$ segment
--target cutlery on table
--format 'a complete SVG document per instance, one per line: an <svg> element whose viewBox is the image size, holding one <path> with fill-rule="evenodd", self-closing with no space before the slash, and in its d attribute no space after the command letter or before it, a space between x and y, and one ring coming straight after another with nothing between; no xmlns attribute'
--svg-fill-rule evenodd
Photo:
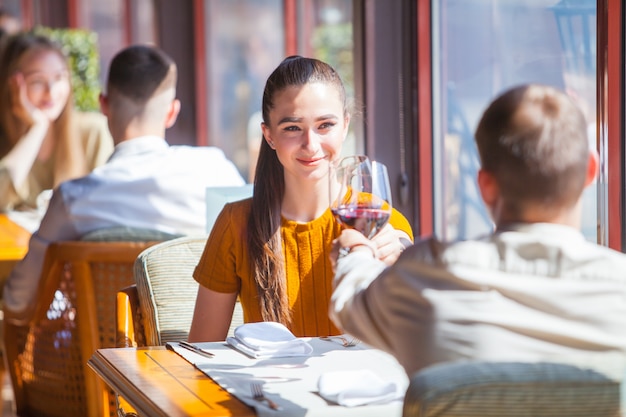
<svg viewBox="0 0 626 417"><path fill-rule="evenodd" d="M279 410L280 408L278 405L264 394L262 384L253 382L251 385L252 396L254 400L259 401L265 401L270 409L275 410Z"/></svg>
<svg viewBox="0 0 626 417"><path fill-rule="evenodd" d="M350 347L358 345L361 341L357 338L352 336L350 340L345 337L341 336L322 336L318 338L322 339L320 340L331 341L337 340L341 341L342 345L345 347Z"/></svg>
<svg viewBox="0 0 626 417"><path fill-rule="evenodd" d="M214 354L205 350L202 349L188 342L184 341L178 341L179 346L205 357L209 358L213 358Z"/></svg>

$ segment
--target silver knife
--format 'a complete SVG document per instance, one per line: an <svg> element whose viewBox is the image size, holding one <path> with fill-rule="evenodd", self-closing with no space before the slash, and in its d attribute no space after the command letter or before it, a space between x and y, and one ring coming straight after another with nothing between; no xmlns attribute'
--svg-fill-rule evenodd
<svg viewBox="0 0 626 417"><path fill-rule="evenodd" d="M199 348L196 346L188 342L184 341L178 341L179 346L205 357L209 358L213 358L215 355L212 353Z"/></svg>

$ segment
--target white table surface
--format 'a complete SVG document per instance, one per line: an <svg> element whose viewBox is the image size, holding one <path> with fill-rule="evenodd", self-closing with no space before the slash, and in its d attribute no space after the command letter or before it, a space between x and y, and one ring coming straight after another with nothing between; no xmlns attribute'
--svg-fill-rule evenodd
<svg viewBox="0 0 626 417"><path fill-rule="evenodd" d="M316 338L303 338L311 344L314 350L310 356L267 359L253 359L230 347L226 342L196 343L195 345L214 353L215 358L206 358L171 343L171 348L237 398L255 408L259 417L272 416L308 417L351 416L401 417L402 413L402 399L408 385L408 379L402 367L390 355L362 344L352 347L343 347L339 341L327 341ZM327 401L319 395L317 385L320 375L326 372L344 370L362 370L369 369L385 381L391 381L397 384L398 399L387 404L352 407L344 407ZM255 381L262 382L265 394L281 406L280 410L271 410L265 403L253 400L250 391L250 384Z"/></svg>

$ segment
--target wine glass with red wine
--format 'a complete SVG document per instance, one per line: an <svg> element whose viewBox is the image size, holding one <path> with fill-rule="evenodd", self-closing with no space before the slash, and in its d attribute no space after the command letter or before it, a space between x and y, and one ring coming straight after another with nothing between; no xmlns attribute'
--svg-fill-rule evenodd
<svg viewBox="0 0 626 417"><path fill-rule="evenodd" d="M392 208L391 193L387 170L384 164L370 160L367 156L357 155L344 158L335 165L331 166L330 181L330 192L331 210L338 222L345 227L354 229L359 231L370 239L388 222Z"/></svg>

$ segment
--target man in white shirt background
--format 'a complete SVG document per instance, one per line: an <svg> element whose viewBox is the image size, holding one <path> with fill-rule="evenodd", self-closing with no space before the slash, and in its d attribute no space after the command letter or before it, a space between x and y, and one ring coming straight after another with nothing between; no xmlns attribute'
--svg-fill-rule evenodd
<svg viewBox="0 0 626 417"><path fill-rule="evenodd" d="M221 150L213 147L169 146L165 140L165 131L175 123L181 104L176 98L177 69L173 60L157 47L136 45L120 51L111 62L107 82L107 93L101 95L101 109L108 119L109 128L115 143L115 149L108 162L85 177L63 183L55 190L39 229L31 238L27 255L13 270L4 288L3 297L6 321L26 322L31 315L46 248L54 241L78 239L92 231L120 226L139 229L148 229L173 235L205 234L206 212L205 192L207 187L228 186L240 186L246 183L232 162L227 159Z"/></svg>
<svg viewBox="0 0 626 417"><path fill-rule="evenodd" d="M392 353L404 367L408 375L434 363L467 360L538 362L547 361L572 364L600 371L611 377L622 378L626 362L626 255L587 241L580 232L582 191L596 178L598 167L597 153L589 149L586 123L581 112L565 94L551 87L528 85L509 90L494 101L483 114L475 135L481 162L478 178L479 189L497 229L482 239L460 242L442 242L434 238L424 240L405 250L395 264L388 268L378 260L368 240L354 230L345 230L335 244L331 258L335 265L335 286L329 314L339 327L367 343Z"/></svg>

